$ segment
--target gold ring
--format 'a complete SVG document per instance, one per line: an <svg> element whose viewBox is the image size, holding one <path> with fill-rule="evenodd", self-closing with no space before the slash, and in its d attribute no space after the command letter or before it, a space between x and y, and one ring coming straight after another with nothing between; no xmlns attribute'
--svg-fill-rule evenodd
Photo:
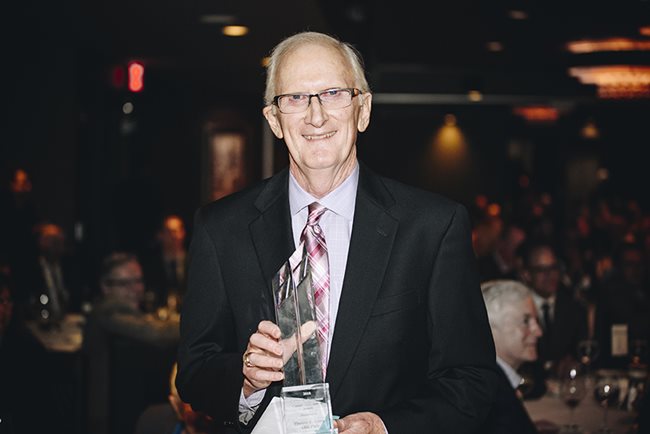
<svg viewBox="0 0 650 434"><path fill-rule="evenodd" d="M251 368L255 366L250 360L249 357L251 353L252 352L245 352L242 359L245 366L249 368Z"/></svg>

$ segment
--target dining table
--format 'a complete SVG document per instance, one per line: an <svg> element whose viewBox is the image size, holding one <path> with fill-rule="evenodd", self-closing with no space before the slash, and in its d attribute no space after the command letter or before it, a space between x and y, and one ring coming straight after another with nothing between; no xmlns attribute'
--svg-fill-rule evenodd
<svg viewBox="0 0 650 434"><path fill-rule="evenodd" d="M587 382L587 393L574 409L572 414L570 408L561 398L557 388L550 386L547 393L539 399L524 400L524 404L531 418L536 424L542 434L562 433L598 434L605 425L611 434L634 434L637 415L633 409L627 409L622 401L624 397L621 397L621 404L611 405L607 408L605 421L605 408L596 399L593 391L594 387L592 383Z"/></svg>

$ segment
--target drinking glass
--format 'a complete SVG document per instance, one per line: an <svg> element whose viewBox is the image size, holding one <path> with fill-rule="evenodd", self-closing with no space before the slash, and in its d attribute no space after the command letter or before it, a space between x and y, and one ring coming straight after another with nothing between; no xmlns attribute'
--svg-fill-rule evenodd
<svg viewBox="0 0 650 434"><path fill-rule="evenodd" d="M637 367L638 366L644 366L647 360L648 348L648 344L647 340L643 339L634 339L631 341L630 350L631 366Z"/></svg>
<svg viewBox="0 0 650 434"><path fill-rule="evenodd" d="M579 341L577 348L578 359L585 367L588 373L590 367L599 355L599 351L600 351L598 342L594 339L586 339Z"/></svg>
<svg viewBox="0 0 650 434"><path fill-rule="evenodd" d="M562 432L571 433L575 433L579 432L579 426L574 423L574 413L575 409L586 395L586 390L583 372L581 370L579 365L574 365L569 367L562 377L560 389L560 396L563 401L569 408L570 414L568 423L563 427Z"/></svg>
<svg viewBox="0 0 650 434"><path fill-rule="evenodd" d="M596 432L599 434L611 434L613 431L609 428L607 419L608 409L610 406L618 404L620 391L617 376L606 374L601 376L597 379L594 391L594 396L603 408L603 419L601 428Z"/></svg>

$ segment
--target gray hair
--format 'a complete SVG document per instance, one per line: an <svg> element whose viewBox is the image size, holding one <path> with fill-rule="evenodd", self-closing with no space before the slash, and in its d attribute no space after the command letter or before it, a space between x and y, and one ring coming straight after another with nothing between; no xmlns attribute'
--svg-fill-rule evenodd
<svg viewBox="0 0 650 434"><path fill-rule="evenodd" d="M326 34L315 32L302 32L289 37L280 42L271 52L270 59L267 68L266 88L264 97L265 105L271 105L276 94L276 84L279 67L286 56L301 46L308 44L313 44L336 49L349 64L353 74L354 80L354 86L365 93L371 92L365 75L363 61L361 56L357 49L351 45Z"/></svg>
<svg viewBox="0 0 650 434"><path fill-rule="evenodd" d="M488 315L488 318L491 326L497 325L501 320L503 308L513 303L520 302L532 296L529 288L522 283L514 280L501 279L488 281L481 283L481 288Z"/></svg>

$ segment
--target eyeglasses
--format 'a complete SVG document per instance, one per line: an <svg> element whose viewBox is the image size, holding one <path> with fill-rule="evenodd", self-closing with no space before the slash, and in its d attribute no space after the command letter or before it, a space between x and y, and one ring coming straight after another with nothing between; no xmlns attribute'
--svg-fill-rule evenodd
<svg viewBox="0 0 650 434"><path fill-rule="evenodd" d="M110 278L106 280L106 285L111 287L120 286L125 286L138 285L143 283L143 279L141 278Z"/></svg>
<svg viewBox="0 0 650 434"><path fill-rule="evenodd" d="M286 94L278 95L273 98L273 104L277 106L281 113L288 114L294 114L306 111L310 104L313 97L316 97L322 106L327 109L340 109L350 106L353 98L363 93L359 89L353 88L334 88L325 90L315 94L302 93Z"/></svg>
<svg viewBox="0 0 650 434"><path fill-rule="evenodd" d="M556 272L560 271L560 264L556 263L555 264L545 265L536 266L532 266L530 267L530 271L534 273L547 273Z"/></svg>

